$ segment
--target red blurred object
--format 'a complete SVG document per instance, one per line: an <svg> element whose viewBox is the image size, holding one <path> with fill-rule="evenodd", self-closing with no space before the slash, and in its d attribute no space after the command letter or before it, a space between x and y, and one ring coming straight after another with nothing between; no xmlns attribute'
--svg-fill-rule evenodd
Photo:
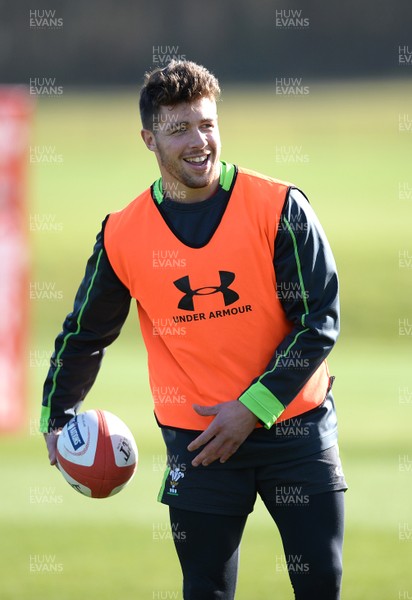
<svg viewBox="0 0 412 600"><path fill-rule="evenodd" d="M27 199L27 171L29 151L29 135L33 110L33 101L26 86L0 86L0 432L19 430L25 423L27 406L26 400L28 368L27 347L28 337L29 261Z"/></svg>

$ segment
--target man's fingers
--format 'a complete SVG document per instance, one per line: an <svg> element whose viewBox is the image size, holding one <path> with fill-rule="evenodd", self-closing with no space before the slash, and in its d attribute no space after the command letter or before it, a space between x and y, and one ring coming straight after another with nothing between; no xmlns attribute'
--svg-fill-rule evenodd
<svg viewBox="0 0 412 600"><path fill-rule="evenodd" d="M50 464L51 466L57 465L57 460L56 456L58 436L60 434L60 430L55 432L45 433L44 436L46 442Z"/></svg>
<svg viewBox="0 0 412 600"><path fill-rule="evenodd" d="M224 447L222 448L222 452L220 456L220 462L223 463L227 461L238 449L240 445L241 444L236 444L230 443L226 448Z"/></svg>
<svg viewBox="0 0 412 600"><path fill-rule="evenodd" d="M187 448L189 451L193 451L208 443L216 434L216 428L214 425L214 421L202 433L189 444ZM195 411L199 414L203 416L212 416L217 414L219 410L219 406L207 407L194 404L193 407Z"/></svg>
<svg viewBox="0 0 412 600"><path fill-rule="evenodd" d="M193 460L192 465L196 467L200 465L207 466L218 459L222 463L226 462L236 451L240 445L230 440L222 441L220 436L216 436Z"/></svg>
<svg viewBox="0 0 412 600"><path fill-rule="evenodd" d="M192 466L196 467L200 465L206 466L216 460L219 456L219 450L222 444L215 437L192 461Z"/></svg>
<svg viewBox="0 0 412 600"><path fill-rule="evenodd" d="M204 446L200 452L193 460L191 464L196 467L201 464L206 466L218 459L223 463L234 454L241 444L256 426L257 418L250 410L237 401L231 401L218 404L212 407L192 406L197 413L203 416L210 416L215 415L215 417L204 432L203 432L187 446L188 451L193 451Z"/></svg>
<svg viewBox="0 0 412 600"><path fill-rule="evenodd" d="M208 428L204 431L188 445L187 449L190 451L198 450L197 449L206 444L215 437L215 428L212 423Z"/></svg>

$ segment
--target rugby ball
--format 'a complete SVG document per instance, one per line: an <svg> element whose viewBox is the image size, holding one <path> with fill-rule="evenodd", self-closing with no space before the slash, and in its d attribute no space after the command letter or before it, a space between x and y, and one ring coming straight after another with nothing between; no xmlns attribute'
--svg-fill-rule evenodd
<svg viewBox="0 0 412 600"><path fill-rule="evenodd" d="M94 498L104 498L115 495L123 489L134 475L137 467L138 457L138 451L133 435L122 420L107 410L89 410L77 415L66 424L58 437L57 448L57 465L64 478L73 488L83 495Z"/></svg>

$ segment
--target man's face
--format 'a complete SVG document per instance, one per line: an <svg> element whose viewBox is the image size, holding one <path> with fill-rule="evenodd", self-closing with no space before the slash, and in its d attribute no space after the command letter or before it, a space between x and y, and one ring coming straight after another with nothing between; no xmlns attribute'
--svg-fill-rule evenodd
<svg viewBox="0 0 412 600"><path fill-rule="evenodd" d="M155 152L163 180L163 186L166 191L178 188L188 194L186 200L201 199L213 193L219 179L220 171L220 165L219 161L221 148L217 119L217 108L214 100L205 97L190 103L181 103L174 106L162 106L158 115L154 117L153 131L143 130L142 135L147 147Z"/></svg>

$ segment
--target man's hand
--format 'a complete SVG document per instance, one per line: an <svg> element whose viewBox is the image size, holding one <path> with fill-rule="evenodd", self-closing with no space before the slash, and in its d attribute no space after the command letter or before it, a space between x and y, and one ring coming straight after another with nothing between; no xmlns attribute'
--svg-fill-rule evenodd
<svg viewBox="0 0 412 600"><path fill-rule="evenodd" d="M61 433L61 429L43 434L46 442L50 463L52 465L57 465L56 452L58 437Z"/></svg>
<svg viewBox="0 0 412 600"><path fill-rule="evenodd" d="M237 450L242 443L255 428L258 418L245 406L237 400L224 402L212 407L207 407L196 405L192 406L199 415L208 416L216 415L211 424L194 440L188 446L188 451L193 451L206 444L202 451L191 461L194 467L201 465L206 466L219 459L222 464L227 461Z"/></svg>

